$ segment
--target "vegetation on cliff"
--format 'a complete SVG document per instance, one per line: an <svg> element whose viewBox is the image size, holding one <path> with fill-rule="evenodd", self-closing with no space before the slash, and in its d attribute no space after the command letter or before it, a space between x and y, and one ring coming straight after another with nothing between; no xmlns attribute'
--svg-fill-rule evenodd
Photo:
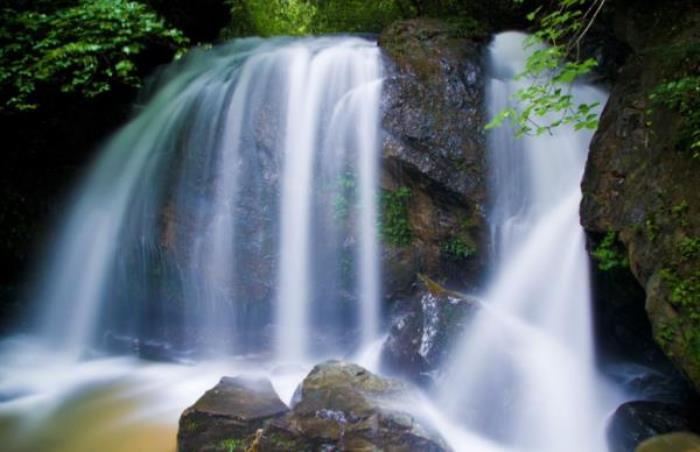
<svg viewBox="0 0 700 452"><path fill-rule="evenodd" d="M41 91L56 90L65 93L77 93L89 99L111 90L116 84L139 88L144 73L143 69L154 56L153 52L167 52L173 54L189 43L180 31L169 26L144 4L125 0L81 0L60 8L49 10L6 7L2 10L3 20L0 31L0 107L22 110L35 109L40 105Z"/></svg>

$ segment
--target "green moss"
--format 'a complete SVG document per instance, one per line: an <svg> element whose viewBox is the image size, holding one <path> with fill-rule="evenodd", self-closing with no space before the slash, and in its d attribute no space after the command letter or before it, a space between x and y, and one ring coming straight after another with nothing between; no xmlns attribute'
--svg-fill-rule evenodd
<svg viewBox="0 0 700 452"><path fill-rule="evenodd" d="M662 324L658 329L655 335L657 341L665 350L670 350L670 346L676 336L679 325L678 319L674 319L673 321L669 321ZM673 353L669 351L669 356Z"/></svg>
<svg viewBox="0 0 700 452"><path fill-rule="evenodd" d="M593 258L596 260L598 268L603 271L608 271L620 268L629 268L629 262L627 257L624 253L624 247L618 242L616 233L613 231L609 231L600 243L595 248L592 253Z"/></svg>
<svg viewBox="0 0 700 452"><path fill-rule="evenodd" d="M678 114L682 121L680 129L675 136L675 145L678 150L688 152L694 158L700 158L700 75L700 41L692 38L661 48L653 48L651 52L663 52L663 64L659 71L662 81L651 90L649 97L655 108L665 108Z"/></svg>
<svg viewBox="0 0 700 452"><path fill-rule="evenodd" d="M268 435L268 440L267 442L275 447L275 450L280 450L297 451L306 450L306 448L300 448L296 441L278 433L272 433Z"/></svg>
<svg viewBox="0 0 700 452"><path fill-rule="evenodd" d="M686 200L683 200L671 207L671 212L675 217L679 218L683 217L687 214L689 207L689 206Z"/></svg>
<svg viewBox="0 0 700 452"><path fill-rule="evenodd" d="M697 257L700 253L700 237L683 237L678 244L678 250L682 258L686 260L691 259Z"/></svg>
<svg viewBox="0 0 700 452"><path fill-rule="evenodd" d="M456 236L457 237L452 237L441 242L440 247L442 255L451 260L464 260L476 254L476 248L473 243L462 237Z"/></svg>
<svg viewBox="0 0 700 452"><path fill-rule="evenodd" d="M465 38L480 37L486 35L488 32L484 24L476 20L472 17L468 15L460 15L458 16L448 17L446 21L449 27L448 32L448 36L456 38Z"/></svg>
<svg viewBox="0 0 700 452"><path fill-rule="evenodd" d="M670 301L674 306L689 309L691 320L700 320L700 268L690 274L685 276L680 275L677 270L669 269L661 269L661 276L668 285L670 290Z"/></svg>
<svg viewBox="0 0 700 452"><path fill-rule="evenodd" d="M645 221L645 228L648 239L652 242L655 242L659 235L660 229L657 223L654 215L650 215Z"/></svg>
<svg viewBox="0 0 700 452"><path fill-rule="evenodd" d="M230 438L231 439L226 439L219 442L218 446L226 452L241 452L245 451L246 447L246 441L242 439Z"/></svg>
<svg viewBox="0 0 700 452"><path fill-rule="evenodd" d="M191 419L185 419L183 423L182 427L185 431L189 432L193 432L197 430L198 426L197 422Z"/></svg>
<svg viewBox="0 0 700 452"><path fill-rule="evenodd" d="M680 226L685 228L689 226L688 217L687 212L688 214L689 206L686 200L682 200L682 201L674 205L671 209L671 213L673 217L677 220Z"/></svg>
<svg viewBox="0 0 700 452"><path fill-rule="evenodd" d="M408 187L403 186L393 190L386 190L382 192L381 199L381 208L380 229L383 240L388 243L395 246L405 246L410 244L413 239L413 233L409 219L408 202L412 194Z"/></svg>

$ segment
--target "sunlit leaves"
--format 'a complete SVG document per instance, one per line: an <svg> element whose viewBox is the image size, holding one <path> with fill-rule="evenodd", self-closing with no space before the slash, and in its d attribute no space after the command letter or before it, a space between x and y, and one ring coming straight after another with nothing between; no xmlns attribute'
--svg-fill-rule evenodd
<svg viewBox="0 0 700 452"><path fill-rule="evenodd" d="M596 66L597 62L592 58L580 59L579 52L580 41L606 0L558 0L558 7L551 11L545 12L541 7L530 13L527 18L538 23L538 28L525 42L526 50L530 52L524 69L516 78L526 81L528 85L514 93L513 100L517 107L510 107L498 113L485 128L490 129L507 122L513 126L517 136L549 133L554 129L563 125L572 125L575 130L596 129L598 124L598 103L576 103L571 91L574 83L591 72Z"/></svg>
<svg viewBox="0 0 700 452"><path fill-rule="evenodd" d="M346 32L379 32L387 25L397 20L413 16L416 11L407 0L374 0L370 2L363 0L236 0L231 2L233 22L224 34L231 37L237 36L258 35L263 36L320 34Z"/></svg>
<svg viewBox="0 0 700 452"><path fill-rule="evenodd" d="M159 17L144 5L136 2L123 0L81 0L73 6L57 9L49 13L33 11L17 11L7 8L3 10L4 20L0 30L0 87L3 96L0 107L24 110L38 107L34 94L42 86L53 86L65 93L77 93L87 97L95 97L109 90L116 84L139 86L141 79L138 70L137 57L150 45L155 44L172 49L173 53L187 44L186 38L177 30L167 27Z"/></svg>

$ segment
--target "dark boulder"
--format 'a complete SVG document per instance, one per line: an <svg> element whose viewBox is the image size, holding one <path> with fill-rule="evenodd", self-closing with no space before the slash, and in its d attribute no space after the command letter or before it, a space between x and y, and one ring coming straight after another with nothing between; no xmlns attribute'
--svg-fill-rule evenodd
<svg viewBox="0 0 700 452"><path fill-rule="evenodd" d="M477 308L478 302L461 294L447 290L425 276L420 275L424 288L412 297L395 303L392 324L382 351L382 365L387 372L405 377L422 386L433 382L432 375L442 364L452 348L453 342L464 329L473 310Z"/></svg>
<svg viewBox="0 0 700 452"><path fill-rule="evenodd" d="M697 187L700 159L693 158L693 150L683 144L682 137L688 133L689 119L649 96L663 83L684 77L686 67L700 64L696 50L700 32L700 11L696 2L685 0L660 1L650 0L639 2L625 0L616 3L616 16L613 21L617 38L628 45L633 53L619 73L593 139L582 185L583 197L581 212L582 223L593 239L592 249L601 246L594 238L613 233L622 247L621 255L644 292L637 302L646 310L654 338L663 351L694 385L696 389L700 388L700 260L698 245L700 234L700 192Z"/></svg>
<svg viewBox="0 0 700 452"><path fill-rule="evenodd" d="M634 399L639 400L654 401L681 404L697 401L697 395L692 387L674 367L668 365L649 367L633 363L619 363L614 365L609 365L602 368L603 373Z"/></svg>
<svg viewBox="0 0 700 452"><path fill-rule="evenodd" d="M178 436L178 452L197 451L218 451L243 450L243 446L251 435L255 434L266 422L284 415L288 410L287 406L279 399L269 380L224 377L215 387L208 391L192 406L185 411L180 418Z"/></svg>
<svg viewBox="0 0 700 452"><path fill-rule="evenodd" d="M613 415L608 427L607 435L611 452L634 452L636 447L645 440L655 436L673 432L690 431L696 430L698 426L697 410L691 407L670 403L647 401L633 401L621 405Z"/></svg>

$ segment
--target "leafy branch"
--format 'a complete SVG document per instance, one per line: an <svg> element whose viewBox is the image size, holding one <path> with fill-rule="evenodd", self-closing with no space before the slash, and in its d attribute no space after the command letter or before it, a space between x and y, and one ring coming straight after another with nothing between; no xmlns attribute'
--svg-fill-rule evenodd
<svg viewBox="0 0 700 452"><path fill-rule="evenodd" d="M527 86L518 90L512 97L518 107L509 107L502 110L485 127L490 129L500 126L507 121L514 127L517 136L551 133L553 129L563 125L572 125L576 130L597 128L599 103L576 103L572 91L573 83L593 70L598 63L592 58L581 59L581 43L605 5L606 0L558 0L557 7L554 11L548 12L541 7L528 14L527 19L538 24L537 30L525 40L524 46L530 53L526 61L525 68L516 76L516 80L524 80L528 82ZM521 4L523 0L513 0Z"/></svg>
<svg viewBox="0 0 700 452"><path fill-rule="evenodd" d="M188 41L179 30L168 27L160 17L143 4L126 0L81 0L70 6L52 11L1 9L4 19L0 26L0 109L23 110L37 109L39 103L37 94L42 88L53 87L64 93L75 93L88 98L96 97L118 85L137 87L142 83L138 65L149 48L164 48L172 54L188 45Z"/></svg>

